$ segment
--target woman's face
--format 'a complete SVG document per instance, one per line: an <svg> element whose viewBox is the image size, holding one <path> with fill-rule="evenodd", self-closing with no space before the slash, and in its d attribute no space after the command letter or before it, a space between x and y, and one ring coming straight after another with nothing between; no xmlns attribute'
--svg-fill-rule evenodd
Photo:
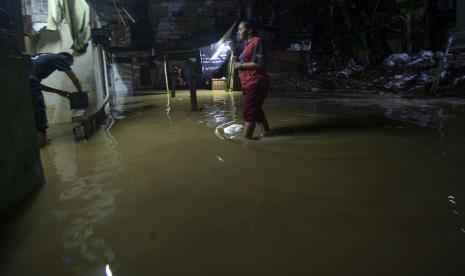
<svg viewBox="0 0 465 276"><path fill-rule="evenodd" d="M247 39L248 37L248 30L243 23L240 23L238 29L239 39L242 41Z"/></svg>

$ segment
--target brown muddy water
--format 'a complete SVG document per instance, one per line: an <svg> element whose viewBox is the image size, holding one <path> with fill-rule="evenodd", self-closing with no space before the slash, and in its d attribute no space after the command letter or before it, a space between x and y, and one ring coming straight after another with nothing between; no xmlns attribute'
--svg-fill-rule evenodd
<svg viewBox="0 0 465 276"><path fill-rule="evenodd" d="M123 99L112 113L113 119L87 143L74 143L70 125L53 125L50 131L51 144L41 151L47 182L40 192L1 224L0 253L0 275L127 275L267 275L465 275L465 146L465 100L403 100L389 95L331 94L268 99L264 107L277 136L253 141L240 139L241 95L199 90L200 112L191 112L187 92L178 93L174 100L162 95L137 96Z"/></svg>

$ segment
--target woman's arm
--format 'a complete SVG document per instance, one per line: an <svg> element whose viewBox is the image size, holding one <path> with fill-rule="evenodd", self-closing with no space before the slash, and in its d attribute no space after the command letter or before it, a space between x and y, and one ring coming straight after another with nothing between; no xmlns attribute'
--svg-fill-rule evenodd
<svg viewBox="0 0 465 276"><path fill-rule="evenodd" d="M235 69L244 70L256 70L265 69L266 67L266 61L263 44L260 42L253 47L252 53L252 57L250 62L245 62L243 63L239 62L235 63L234 67Z"/></svg>
<svg viewBox="0 0 465 276"><path fill-rule="evenodd" d="M82 92L82 87L79 80L75 74L72 70L63 71L66 73L66 74L70 79L73 83L76 88L79 92Z"/></svg>
<svg viewBox="0 0 465 276"><path fill-rule="evenodd" d="M63 97L68 98L70 93L68 92L57 89L41 84L41 89L46 92L49 92L57 94Z"/></svg>
<svg viewBox="0 0 465 276"><path fill-rule="evenodd" d="M248 62L244 63L237 62L236 64L235 62L235 69L244 70L254 70L263 69L264 67L263 65L252 62Z"/></svg>

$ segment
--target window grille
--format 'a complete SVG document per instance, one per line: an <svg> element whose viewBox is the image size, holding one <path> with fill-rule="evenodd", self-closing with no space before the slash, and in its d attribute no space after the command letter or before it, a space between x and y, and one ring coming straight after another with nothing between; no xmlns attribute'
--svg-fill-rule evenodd
<svg viewBox="0 0 465 276"><path fill-rule="evenodd" d="M32 0L31 3L31 14L33 23L46 23L48 18L48 0Z"/></svg>

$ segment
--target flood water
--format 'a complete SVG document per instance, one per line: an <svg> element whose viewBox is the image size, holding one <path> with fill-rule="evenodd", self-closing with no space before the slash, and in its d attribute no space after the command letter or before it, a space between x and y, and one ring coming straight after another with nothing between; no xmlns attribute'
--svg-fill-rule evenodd
<svg viewBox="0 0 465 276"><path fill-rule="evenodd" d="M465 275L465 115L465 100L403 100L390 95L346 94L304 94L289 98L270 97L265 104L265 111L276 136L247 142L241 138L241 93L199 91L200 112L190 112L189 95L179 91L175 100L163 94L130 97L120 101L107 125L87 142L74 143L70 125L54 125L50 130L51 145L41 151L47 182L40 192L1 224L0 251L0 275L137 275L281 275Z"/></svg>

